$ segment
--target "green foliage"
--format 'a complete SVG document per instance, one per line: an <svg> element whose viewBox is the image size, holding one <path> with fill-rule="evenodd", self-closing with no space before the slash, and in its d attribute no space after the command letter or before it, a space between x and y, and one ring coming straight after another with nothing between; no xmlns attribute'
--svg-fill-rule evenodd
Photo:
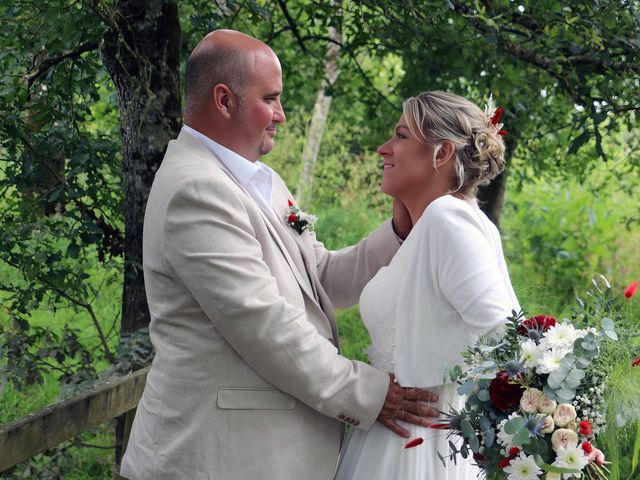
<svg viewBox="0 0 640 480"><path fill-rule="evenodd" d="M506 258L513 281L525 294L525 304L531 296L543 301L542 305L531 305L533 314L541 309L553 312L572 302L577 292L586 286L594 272L602 272L619 287L627 284L640 269L640 259L632 253L638 240L637 229L632 228L637 211L633 198L627 192L630 185L639 186L637 177L628 175L623 184L602 165L582 182L577 180L559 180L549 176L522 186L522 190L510 190L502 217L501 226Z"/></svg>

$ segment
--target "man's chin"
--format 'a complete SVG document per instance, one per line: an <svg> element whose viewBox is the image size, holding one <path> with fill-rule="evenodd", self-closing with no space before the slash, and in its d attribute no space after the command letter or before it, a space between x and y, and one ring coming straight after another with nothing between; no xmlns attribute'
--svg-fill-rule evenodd
<svg viewBox="0 0 640 480"><path fill-rule="evenodd" d="M259 151L260 155L265 155L269 153L273 150L274 146L274 142L272 140L268 142L263 142L260 146Z"/></svg>

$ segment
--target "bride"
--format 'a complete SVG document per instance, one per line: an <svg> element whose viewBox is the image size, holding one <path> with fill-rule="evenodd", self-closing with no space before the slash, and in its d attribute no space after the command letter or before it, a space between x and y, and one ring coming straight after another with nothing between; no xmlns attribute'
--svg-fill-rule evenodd
<svg viewBox="0 0 640 480"><path fill-rule="evenodd" d="M470 101L450 93L431 91L406 100L393 136L377 150L383 158L382 191L402 202L411 216L413 229L389 265L381 269L363 290L360 300L361 313L372 340L368 355L373 366L394 374L399 385L426 388L439 395L438 403L430 405L443 411L462 408L464 400L457 395L455 383L443 383L445 370L462 363L461 352L481 335L498 331L511 312L520 308L509 278L497 229L478 207L475 197L476 186L487 184L504 169L504 145L494 111L484 112ZM378 422L368 431L352 429L340 459L336 480L474 480L480 470L470 461L447 462L446 468L437 455L449 452L445 431L399 422L409 433L415 447L405 449L408 439L395 434Z"/></svg>

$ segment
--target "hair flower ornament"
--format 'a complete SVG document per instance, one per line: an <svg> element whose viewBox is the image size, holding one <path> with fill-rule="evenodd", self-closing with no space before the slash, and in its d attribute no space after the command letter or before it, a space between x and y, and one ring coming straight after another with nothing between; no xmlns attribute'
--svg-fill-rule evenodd
<svg viewBox="0 0 640 480"><path fill-rule="evenodd" d="M313 230L314 225L317 220L317 216L304 212L295 206L292 200L288 200L288 211L285 217L285 220L288 225L301 235L306 229Z"/></svg>
<svg viewBox="0 0 640 480"><path fill-rule="evenodd" d="M495 107L493 98L491 93L485 108L484 112L491 124L497 131L499 135L503 136L508 132L503 129L503 123L499 123L504 111L504 107Z"/></svg>

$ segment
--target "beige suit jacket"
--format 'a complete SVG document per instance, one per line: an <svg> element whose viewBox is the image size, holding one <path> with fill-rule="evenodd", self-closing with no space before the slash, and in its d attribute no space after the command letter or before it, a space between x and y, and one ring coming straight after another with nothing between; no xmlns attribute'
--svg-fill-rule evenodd
<svg viewBox="0 0 640 480"><path fill-rule="evenodd" d="M121 474L129 479L180 480L214 479L219 480L329 480L333 476L340 443L341 420L367 430L372 425L383 403L388 386L388 375L361 363L339 356L333 306L344 307L357 303L361 289L380 267L387 264L399 246L388 221L357 245L335 252L327 251L308 230L300 235L283 222L292 196L280 178L274 178L272 201L279 219L268 216L231 176L219 159L200 141L184 131L168 147L162 164L155 177L145 213L143 259L147 297L151 316L150 333L156 352L122 463Z"/></svg>

